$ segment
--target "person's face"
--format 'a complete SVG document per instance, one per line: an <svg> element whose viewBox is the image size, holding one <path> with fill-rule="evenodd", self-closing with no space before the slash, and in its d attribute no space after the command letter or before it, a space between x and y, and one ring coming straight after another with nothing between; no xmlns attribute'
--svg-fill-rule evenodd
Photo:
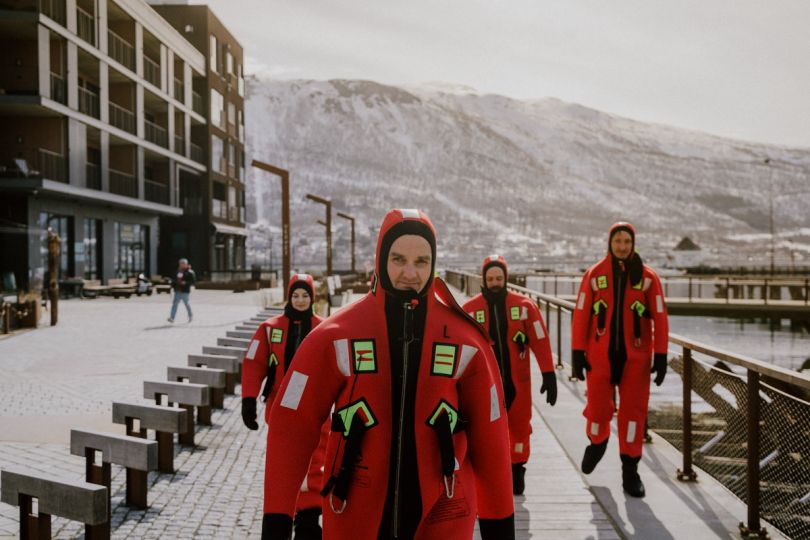
<svg viewBox="0 0 810 540"><path fill-rule="evenodd" d="M625 260L632 254L633 248L633 241L631 235L625 231L620 231L611 238L610 245L612 254L617 258L621 260Z"/></svg>
<svg viewBox="0 0 810 540"><path fill-rule="evenodd" d="M182 272L183 271L187 270L189 266L188 262L182 261L180 262L179 263L179 268Z"/></svg>
<svg viewBox="0 0 810 540"><path fill-rule="evenodd" d="M495 266L493 266L486 271L485 276L485 282L486 288L495 293L499 292L505 285L505 277L502 268Z"/></svg>
<svg viewBox="0 0 810 540"><path fill-rule="evenodd" d="M405 290L412 289L418 292L422 290L429 280L432 266L432 257L430 245L426 239L417 235L403 235L395 240L390 249L387 262L387 270L389 278L394 288L398 290Z"/></svg>
<svg viewBox="0 0 810 540"><path fill-rule="evenodd" d="M300 288L296 288L293 292L290 300L294 309L298 311L305 311L309 309L311 304L311 298L309 294L306 290Z"/></svg>

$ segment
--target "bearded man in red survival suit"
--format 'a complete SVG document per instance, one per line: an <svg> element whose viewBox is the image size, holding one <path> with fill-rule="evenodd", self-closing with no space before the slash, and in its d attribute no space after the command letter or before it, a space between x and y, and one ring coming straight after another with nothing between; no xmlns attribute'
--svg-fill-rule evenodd
<svg viewBox="0 0 810 540"><path fill-rule="evenodd" d="M655 374L655 384L660 386L665 377L667 366L668 318L660 281L656 273L644 264L634 248L635 230L628 222L618 222L610 228L608 255L585 273L582 280L573 317L572 336L572 361L575 376L583 381L587 370L587 401L583 415L587 418L586 432L591 444L585 450L581 467L585 474L591 473L604 454L610 433L610 424L615 408L613 400L615 386L619 388L618 429L624 491L634 497L644 497L645 489L636 469L641 455L647 413L651 372Z"/></svg>
<svg viewBox="0 0 810 540"><path fill-rule="evenodd" d="M525 488L524 475L530 451L531 417L532 398L531 394L530 351L533 352L541 371L543 380L540 392L547 393L546 400L552 407L557 401L557 385L548 333L537 305L528 298L507 290L506 286L508 273L506 261L500 254L486 257L482 266L482 287L480 293L464 304L463 309L488 331L503 382L510 436L513 488L513 494L522 494Z"/></svg>
<svg viewBox="0 0 810 540"><path fill-rule="evenodd" d="M514 509L510 483L508 431L501 387L488 339L454 301L444 282L434 276L436 241L434 228L426 215L419 210L392 210L385 216L378 239L376 269L369 294L345 308L316 328L302 345L271 409L267 466L269 482L267 511L263 523L263 539L288 539L297 490L307 469L308 457L318 442L320 427L333 411L325 461L324 538L343 540L470 540L477 514L483 540L514 540Z"/></svg>
<svg viewBox="0 0 810 540"><path fill-rule="evenodd" d="M288 283L287 300L283 314L270 318L262 323L253 336L243 361L242 376L242 417L245 424L250 430L258 430L256 419L256 399L265 380L261 395L265 403L265 420L269 421L270 407L277 393L284 375L289 369L294 356L304 338L324 320L312 312L315 298L314 278L307 274L294 274ZM322 487L322 469L326 437L325 432L321 443L312 455L309 471L298 495L295 518L296 540L320 540L321 534L319 519L321 512L321 498L319 492ZM267 479L265 479L265 502L267 499Z"/></svg>

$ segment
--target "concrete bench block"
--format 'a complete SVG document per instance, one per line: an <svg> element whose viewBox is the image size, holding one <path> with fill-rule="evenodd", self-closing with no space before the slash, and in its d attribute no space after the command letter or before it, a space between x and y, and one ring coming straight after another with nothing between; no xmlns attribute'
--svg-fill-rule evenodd
<svg viewBox="0 0 810 540"><path fill-rule="evenodd" d="M149 399L154 399L157 394L167 395L168 402L193 406L205 406L210 404L210 392L208 387L200 384L156 381L144 381L144 392L143 397Z"/></svg>
<svg viewBox="0 0 810 540"><path fill-rule="evenodd" d="M102 461L141 471L148 471L157 469L157 442L125 435L119 435L89 430L71 429L71 436L70 451L72 455L87 457L87 449L93 449L102 452Z"/></svg>
<svg viewBox="0 0 810 540"><path fill-rule="evenodd" d="M227 337L244 339L249 341L253 336L254 332L248 331L240 331L226 331L226 335Z"/></svg>
<svg viewBox="0 0 810 540"><path fill-rule="evenodd" d="M215 346L204 346L202 350L203 354L209 354L227 356L231 356L239 359L240 360L242 359L247 350L247 347L237 347Z"/></svg>
<svg viewBox="0 0 810 540"><path fill-rule="evenodd" d="M122 403L114 402L112 411L113 423L120 424L127 424L127 419L138 419L141 429L151 429L157 431L173 433L182 433L186 428L186 411L178 408L163 406Z"/></svg>
<svg viewBox="0 0 810 540"><path fill-rule="evenodd" d="M225 388L226 373L223 369L210 368L186 367L170 366L167 369L167 376L169 380L187 379L192 383L205 385L214 388Z"/></svg>
<svg viewBox="0 0 810 540"><path fill-rule="evenodd" d="M237 380L240 376L241 364L242 356L238 357L213 354L204 354L200 355L189 355L187 362L189 366L220 369L226 372L226 379L225 394L234 394Z"/></svg>
<svg viewBox="0 0 810 540"><path fill-rule="evenodd" d="M247 349L250 342L250 338L240 338L227 337L223 338L217 338L217 346L227 346L232 347L243 348Z"/></svg>

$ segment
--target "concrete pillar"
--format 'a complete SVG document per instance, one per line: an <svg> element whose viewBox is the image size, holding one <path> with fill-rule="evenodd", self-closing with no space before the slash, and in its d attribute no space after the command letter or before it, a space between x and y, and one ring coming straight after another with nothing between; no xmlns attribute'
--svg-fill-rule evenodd
<svg viewBox="0 0 810 540"><path fill-rule="evenodd" d="M143 26L137 20L135 23L135 42L134 46L135 50L135 54L136 74L142 79L144 75L143 60Z"/></svg>
<svg viewBox="0 0 810 540"><path fill-rule="evenodd" d="M73 223L74 223L73 237L74 239L74 276L83 277L87 264L84 241L84 220L85 216L81 206L75 210Z"/></svg>
<svg viewBox="0 0 810 540"><path fill-rule="evenodd" d="M169 159L169 204L174 207L178 206L178 169L176 161L173 159Z"/></svg>
<svg viewBox="0 0 810 540"><path fill-rule="evenodd" d="M175 109L174 105L170 102L167 105L167 129L168 147L170 151L173 151L178 153L182 153L182 149L175 148L175 140L174 136L175 132L174 130L175 126L175 116L174 118Z"/></svg>
<svg viewBox="0 0 810 540"><path fill-rule="evenodd" d="M135 112L136 136L142 139L145 137L144 114L144 89L142 83L137 83L135 86L136 92L135 99L136 97Z"/></svg>
<svg viewBox="0 0 810 540"><path fill-rule="evenodd" d="M74 34L78 34L77 25L77 4L76 0L65 0L66 18L66 27L68 31Z"/></svg>
<svg viewBox="0 0 810 540"><path fill-rule="evenodd" d="M67 99L68 107L78 111L78 47L73 41L67 41L67 71L66 75L67 93Z"/></svg>
<svg viewBox="0 0 810 540"><path fill-rule="evenodd" d="M168 78L169 61L168 48L162 43L160 43L160 87L166 94L172 94L168 87L172 84L172 79Z"/></svg>
<svg viewBox="0 0 810 540"><path fill-rule="evenodd" d="M108 53L108 19L107 0L96 0L95 5L97 17L98 39L98 47L106 56Z"/></svg>
<svg viewBox="0 0 810 540"><path fill-rule="evenodd" d="M115 249L117 241L115 237L115 222L113 218L104 218L102 221L102 247L101 251L102 263L102 274L101 278L105 284L109 279L114 277L114 265Z"/></svg>
<svg viewBox="0 0 810 540"><path fill-rule="evenodd" d="M188 108L192 108L193 75L191 67L188 63L184 62L183 65L183 75L182 73L184 88L184 95L182 101Z"/></svg>
<svg viewBox="0 0 810 540"><path fill-rule="evenodd" d="M100 121L105 124L109 124L109 67L105 62L101 61L99 64L99 86L100 90L99 97L100 117Z"/></svg>
<svg viewBox="0 0 810 540"><path fill-rule="evenodd" d="M83 123L68 116L68 145L67 162L68 181L70 185L80 187L86 187L87 140L87 126Z"/></svg>
<svg viewBox="0 0 810 540"><path fill-rule="evenodd" d="M166 86L166 92L174 98L180 100L179 97L174 95L174 55L172 51L168 49L161 43L161 51L162 59L165 50L165 68L167 85Z"/></svg>
<svg viewBox="0 0 810 540"><path fill-rule="evenodd" d="M137 191L137 198L143 200L145 196L145 185L144 183L145 179L144 175L145 159L145 149L141 146L136 146L136 169Z"/></svg>
<svg viewBox="0 0 810 540"><path fill-rule="evenodd" d="M101 188L103 192L109 192L110 182L109 168L110 156L110 146L109 142L110 138L109 132L105 130L100 130L100 166Z"/></svg>
<svg viewBox="0 0 810 540"><path fill-rule="evenodd" d="M50 32L48 28L42 25L38 25L38 34L37 38L38 44L38 58L39 94L44 97L48 98L52 98L51 94L50 75Z"/></svg>

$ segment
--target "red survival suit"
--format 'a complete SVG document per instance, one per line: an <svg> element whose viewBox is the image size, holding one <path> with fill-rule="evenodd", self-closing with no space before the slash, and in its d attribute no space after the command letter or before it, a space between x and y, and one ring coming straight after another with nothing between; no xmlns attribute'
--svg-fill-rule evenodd
<svg viewBox="0 0 810 540"><path fill-rule="evenodd" d="M292 326L301 325L303 321L293 321L285 313L265 320L255 332L242 363L242 398L258 398L263 381L267 378L262 394L265 401L265 420L269 423L271 405L277 393L292 358L286 358L288 339L293 333L301 342L306 332ZM319 492L322 487L323 474L322 470L325 447L325 435L322 443L312 455L309 471L301 486L295 511L313 508L321 508L321 499ZM288 306L294 289L305 284L314 305L314 280L309 274L295 274L290 279L287 292ZM315 328L324 320L312 312L311 317L311 329ZM265 508L267 500L267 482L265 478Z"/></svg>
<svg viewBox="0 0 810 540"><path fill-rule="evenodd" d="M620 453L634 458L641 456L650 388L650 370L653 353L666 356L668 346L668 321L666 307L660 281L655 271L644 264L640 280L634 284L629 275L618 284L624 291L614 291L614 260L610 252L606 257L586 271L581 283L573 316L572 337L572 351L585 351L590 370L587 375L587 402L583 413L587 420L586 431L592 445L607 441L610 433L610 423L615 410L613 399L614 385L618 386L620 401L618 415L619 445ZM616 349L623 345L627 355L623 367L611 366L610 349L612 341ZM614 316L616 305L613 297L623 295L624 299L620 309L624 310L621 328L613 328L618 318ZM635 232L628 223L619 222L611 228L610 238L619 227Z"/></svg>
<svg viewBox="0 0 810 540"><path fill-rule="evenodd" d="M477 513L484 540L514 538L514 508L510 485L508 431L502 395L489 342L455 302L443 281L431 277L424 289L409 302L401 303L387 276L386 263L392 237L401 230L419 229L425 237L432 237L432 248L435 255L435 232L426 215L418 210L391 210L384 219L377 245L377 266L369 295L327 319L304 341L291 371L286 376L271 412L267 468L271 480L266 509L279 519L267 524L274 533L265 538L284 538L284 526L293 512L296 492L307 467L308 457L318 442L320 427L334 409L325 463L326 484L323 521L324 538L342 540L415 539L470 540ZM385 320L392 304L400 311L426 310L422 340L396 339L400 351L391 350L388 337L398 337ZM404 525L413 533L402 534L394 509L408 507L395 497L407 491L405 485L415 485L421 511ZM404 365L402 372L392 373L394 359L401 352L401 358L414 358L419 362ZM415 384L395 398L396 388L413 373ZM408 444L415 448L413 465L401 468ZM413 435L395 437L397 429ZM404 413L402 403L412 403ZM407 335L407 323L401 335Z"/></svg>
<svg viewBox="0 0 810 540"><path fill-rule="evenodd" d="M553 359L547 329L537 305L527 297L506 290L505 309L507 324L506 336L500 336L500 332L492 347L507 349L506 353L501 353L500 358L508 357L508 365L499 365L507 399L508 418L511 448L511 460L513 464L526 463L530 455L531 413L532 397L531 393L530 350L534 355L542 373L554 373ZM463 309L487 330L493 325L498 326L498 310L492 309L483 294L479 293L463 305ZM482 279L485 287L485 274L487 269L495 264L503 269L505 282L508 275L506 262L504 258L498 255L493 255L486 258L482 267ZM514 388L514 401L509 403L510 391L506 389L511 382Z"/></svg>

